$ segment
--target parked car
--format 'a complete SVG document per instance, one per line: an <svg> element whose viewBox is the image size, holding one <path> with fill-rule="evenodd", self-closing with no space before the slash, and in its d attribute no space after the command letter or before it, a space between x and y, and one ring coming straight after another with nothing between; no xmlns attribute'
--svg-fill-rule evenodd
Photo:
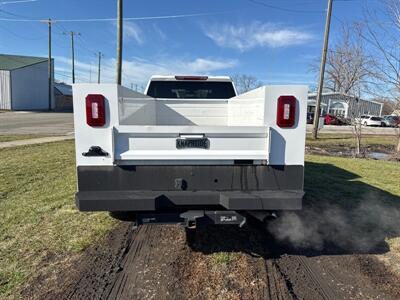
<svg viewBox="0 0 400 300"><path fill-rule="evenodd" d="M400 126L400 118L399 116L387 115L382 117L384 126L389 127L396 127Z"/></svg>
<svg viewBox="0 0 400 300"><path fill-rule="evenodd" d="M324 116L325 124L326 125L349 125L350 123L348 120L342 117L328 114Z"/></svg>
<svg viewBox="0 0 400 300"><path fill-rule="evenodd" d="M383 127L385 123L384 124L383 118L376 116L370 116L367 118L361 118L361 124L365 126L372 126Z"/></svg>
<svg viewBox="0 0 400 300"><path fill-rule="evenodd" d="M354 119L356 123L363 124L364 124L364 121L369 118L373 116L369 115L362 115L359 117Z"/></svg>

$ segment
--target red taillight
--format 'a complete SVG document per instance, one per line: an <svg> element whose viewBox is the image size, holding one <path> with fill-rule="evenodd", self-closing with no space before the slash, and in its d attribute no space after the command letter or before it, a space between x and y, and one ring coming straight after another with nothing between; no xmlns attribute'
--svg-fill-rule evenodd
<svg viewBox="0 0 400 300"><path fill-rule="evenodd" d="M97 127L104 126L106 122L105 115L105 99L103 95L93 94L91 94L86 96L86 116L87 124L90 126Z"/></svg>
<svg viewBox="0 0 400 300"><path fill-rule="evenodd" d="M207 80L208 78L208 76L175 76L175 79L178 80Z"/></svg>
<svg viewBox="0 0 400 300"><path fill-rule="evenodd" d="M286 128L292 127L295 125L296 107L296 98L293 96L281 96L278 98L277 109L277 124L279 127Z"/></svg>

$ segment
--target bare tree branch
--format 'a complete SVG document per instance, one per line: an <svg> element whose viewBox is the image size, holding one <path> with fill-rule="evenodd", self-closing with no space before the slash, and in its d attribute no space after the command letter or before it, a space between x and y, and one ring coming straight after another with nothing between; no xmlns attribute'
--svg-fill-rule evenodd
<svg viewBox="0 0 400 300"><path fill-rule="evenodd" d="M377 77L377 73L376 62L374 58L366 53L362 37L361 36L361 30L359 26L343 24L341 31L341 38L333 45L328 53L325 80L325 86L328 90L339 93L357 95L361 89L366 90L372 89L365 87L372 85ZM317 70L315 66L314 70Z"/></svg>
<svg viewBox="0 0 400 300"><path fill-rule="evenodd" d="M235 85L237 92L240 94L247 92L251 90L259 87L262 86L262 82L260 81L255 77L250 75L242 74L237 74L232 76L232 79Z"/></svg>
<svg viewBox="0 0 400 300"><path fill-rule="evenodd" d="M377 52L380 58L379 71L382 84L388 86L389 93L392 97L393 107L400 107L400 46L399 42L400 38L400 0L385 0L384 4L385 8L383 14L389 22L382 22L377 13L368 11L365 23L367 30L366 34L362 35L363 39L367 41ZM400 127L397 130L397 145L396 150L400 153Z"/></svg>

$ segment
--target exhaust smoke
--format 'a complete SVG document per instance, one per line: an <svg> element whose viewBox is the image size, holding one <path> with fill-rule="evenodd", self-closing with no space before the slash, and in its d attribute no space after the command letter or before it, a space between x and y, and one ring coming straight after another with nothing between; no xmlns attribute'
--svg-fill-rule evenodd
<svg viewBox="0 0 400 300"><path fill-rule="evenodd" d="M368 196L367 199L355 206L348 205L348 208L343 206L328 204L305 208L299 212L289 212L283 213L279 218L268 225L268 230L278 241L287 242L297 248L306 248L316 250L321 250L328 246L335 247L348 251L354 251L367 252L375 249L384 242L386 238L395 237L400 235L400 211L399 207L382 201L378 201Z"/></svg>

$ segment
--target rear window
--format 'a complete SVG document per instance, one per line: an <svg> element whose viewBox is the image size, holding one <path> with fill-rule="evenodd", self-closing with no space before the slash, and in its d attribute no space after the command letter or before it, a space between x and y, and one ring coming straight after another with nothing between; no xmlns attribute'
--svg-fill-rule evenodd
<svg viewBox="0 0 400 300"><path fill-rule="evenodd" d="M228 99L236 96L233 86L232 82L224 82L190 81L151 81L147 94L147 95L155 98L184 99Z"/></svg>
<svg viewBox="0 0 400 300"><path fill-rule="evenodd" d="M374 121L380 121L383 119L379 117L371 117L371 120Z"/></svg>

